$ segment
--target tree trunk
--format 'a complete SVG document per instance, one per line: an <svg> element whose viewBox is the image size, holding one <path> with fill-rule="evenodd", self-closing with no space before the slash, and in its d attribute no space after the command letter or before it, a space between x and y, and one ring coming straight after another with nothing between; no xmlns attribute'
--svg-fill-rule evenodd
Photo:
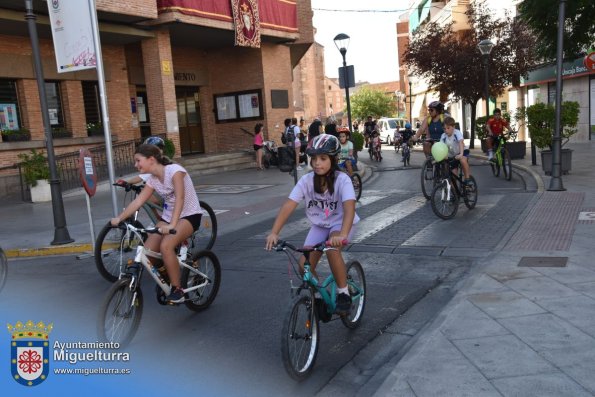
<svg viewBox="0 0 595 397"><path fill-rule="evenodd" d="M476 117L476 107L478 100L476 99L475 101L471 103L471 127L470 142L469 147L470 149L474 149L474 144L476 133L475 135Z"/></svg>

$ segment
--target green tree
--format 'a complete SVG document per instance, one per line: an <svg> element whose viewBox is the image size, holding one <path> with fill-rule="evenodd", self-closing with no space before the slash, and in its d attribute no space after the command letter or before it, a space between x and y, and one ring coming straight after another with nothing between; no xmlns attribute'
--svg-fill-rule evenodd
<svg viewBox="0 0 595 397"><path fill-rule="evenodd" d="M556 59L557 41L559 0L525 0L518 5L519 17L526 22L537 37L537 51L540 56L548 60ZM573 57L586 50L595 43L595 0L568 0L565 6L564 57Z"/></svg>
<svg viewBox="0 0 595 397"><path fill-rule="evenodd" d="M454 32L452 24L441 26L435 23L430 23L423 28L415 32L405 53L405 61L412 74L425 79L433 89L439 92L442 100L451 95L453 99L460 100L471 105L471 132L472 144L475 136L476 104L485 94L485 73L481 54L477 46L481 40L489 38L496 43L489 57L489 86L490 96L498 96L510 85L519 86L521 76L526 76L534 61L534 38L525 24L518 20L509 17L499 20L492 17L493 13L484 4L472 2L466 12L471 29Z"/></svg>
<svg viewBox="0 0 595 397"><path fill-rule="evenodd" d="M393 115L396 111L395 101L391 97L379 90L369 88L364 86L351 96L350 99L352 114L353 118L360 119L364 119L370 115L376 117Z"/></svg>

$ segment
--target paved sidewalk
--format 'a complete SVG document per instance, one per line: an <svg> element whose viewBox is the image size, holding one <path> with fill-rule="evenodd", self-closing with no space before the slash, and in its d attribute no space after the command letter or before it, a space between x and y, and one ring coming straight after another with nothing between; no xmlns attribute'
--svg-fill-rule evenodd
<svg viewBox="0 0 595 397"><path fill-rule="evenodd" d="M457 294L432 322L426 325L399 355L390 373L374 396L595 396L595 263L592 257L592 249L595 238L595 179L593 155L595 151L595 142L565 145L574 150L571 174L561 176L566 192L548 192L550 177L545 176L540 165L532 167L529 148L525 160L513 160L514 165L537 177L538 192L534 202L517 221L508 237L501 242L496 251L477 266L473 274L456 286ZM480 152L474 151L473 155L482 156Z"/></svg>

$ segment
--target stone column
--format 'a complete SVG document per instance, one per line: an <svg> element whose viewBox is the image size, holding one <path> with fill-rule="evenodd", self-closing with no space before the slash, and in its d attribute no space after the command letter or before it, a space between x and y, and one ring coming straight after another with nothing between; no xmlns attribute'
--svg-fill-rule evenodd
<svg viewBox="0 0 595 397"><path fill-rule="evenodd" d="M175 157L179 157L181 152L180 148L179 135L172 56L169 30L158 30L155 38L143 40L142 45L142 55L144 68L144 72L152 134L167 133L167 137L173 141L176 149L176 153Z"/></svg>

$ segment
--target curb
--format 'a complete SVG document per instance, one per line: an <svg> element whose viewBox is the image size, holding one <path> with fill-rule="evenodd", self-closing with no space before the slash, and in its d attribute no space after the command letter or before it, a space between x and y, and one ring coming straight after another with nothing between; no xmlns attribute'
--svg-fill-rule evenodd
<svg viewBox="0 0 595 397"><path fill-rule="evenodd" d="M545 189L544 188L544 184L543 180L539 174L532 169L523 165L512 163L512 168L519 169L529 174L533 178L536 183L538 193L543 193ZM488 161L487 156L474 154L470 154L470 157L486 161Z"/></svg>
<svg viewBox="0 0 595 397"><path fill-rule="evenodd" d="M33 257L54 255L77 254L92 252L94 247L89 243L83 243L81 244L69 244L61 246L56 246L33 248L22 248L5 250L6 258L16 258Z"/></svg>

